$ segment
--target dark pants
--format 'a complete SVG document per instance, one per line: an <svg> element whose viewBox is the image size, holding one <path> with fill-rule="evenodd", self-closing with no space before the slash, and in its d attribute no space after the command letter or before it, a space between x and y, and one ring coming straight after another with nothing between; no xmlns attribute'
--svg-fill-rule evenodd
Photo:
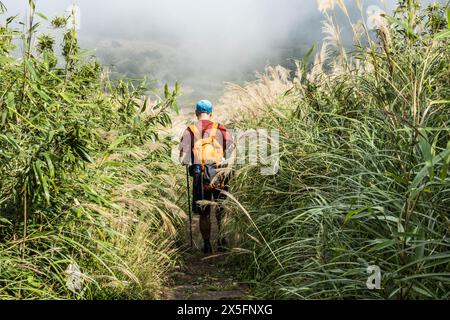
<svg viewBox="0 0 450 320"><path fill-rule="evenodd" d="M224 219L224 208L216 202L218 200L225 199L225 195L219 189L213 190L202 190L201 179L201 174L194 173L193 178L193 194L192 211L200 216L199 223L200 231L204 240L210 240L211 236L211 213L214 207L218 227L218 231L219 237L221 236L223 217ZM198 203L199 200L203 200L208 201L215 202L217 203L213 205L202 205ZM227 190L226 186L223 190Z"/></svg>

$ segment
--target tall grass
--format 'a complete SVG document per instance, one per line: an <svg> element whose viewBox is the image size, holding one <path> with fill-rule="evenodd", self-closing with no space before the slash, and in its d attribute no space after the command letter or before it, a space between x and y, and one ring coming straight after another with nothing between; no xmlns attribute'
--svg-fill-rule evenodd
<svg viewBox="0 0 450 320"><path fill-rule="evenodd" d="M139 85L125 81L111 82L99 63L78 47L76 30L65 28L66 19L59 17L50 22L54 29L63 29L62 56L55 54L55 41L52 35L38 34L35 3L29 0L29 15L24 32L11 27L14 18L6 19L6 24L0 27L0 293L0 299L68 299L157 298L174 260L174 230L180 219L180 211L173 204L176 196L173 192L174 181L168 176L171 171L169 155L170 142L158 135L159 129L171 125L168 111L176 105L177 85L173 93L166 87L165 98L148 101L149 87L145 82ZM23 53L20 58L13 55L14 43L22 42Z"/></svg>
<svg viewBox="0 0 450 320"><path fill-rule="evenodd" d="M233 256L242 265L242 276L254 285L256 297L292 299L448 299L450 290L450 179L448 172L450 161L450 69L449 42L450 10L434 4L422 10L416 1L400 1L394 16L383 19L376 32L370 32L360 20L360 27L352 26L359 37L351 51L333 37L328 37L311 65L306 60L298 62L299 70L291 82L291 89L264 105L264 112L258 117L238 118L236 125L243 128L279 128L281 137L280 170L275 176L261 176L259 168L248 166L238 168L231 190L239 205L230 200L226 203L234 213L231 220L231 234L237 247ZM378 265L382 273L381 290L368 290L367 285L367 266ZM333 16L327 12L325 32L338 34ZM248 212L256 227L241 213L243 207ZM246 102L256 101L253 96L247 96ZM346 11L342 1L337 10Z"/></svg>

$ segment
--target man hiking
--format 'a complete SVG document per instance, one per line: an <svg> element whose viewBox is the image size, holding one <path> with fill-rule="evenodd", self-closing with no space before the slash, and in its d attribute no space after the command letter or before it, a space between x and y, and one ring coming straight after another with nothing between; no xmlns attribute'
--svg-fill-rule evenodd
<svg viewBox="0 0 450 320"><path fill-rule="evenodd" d="M202 200L212 202L223 198L222 190L227 190L227 176L224 172L227 160L231 159L231 154L234 147L231 136L225 127L212 121L213 104L207 100L200 100L196 106L196 114L198 122L185 130L179 147L181 162L185 165L190 165L189 169L189 173L193 178L193 188L192 211L200 216L199 223L200 231L204 242L203 247L204 254L212 253L211 238L211 213L214 205L198 203ZM222 251L226 250L226 239L221 235L224 211L221 205L216 204L215 207L218 230L217 250Z"/></svg>

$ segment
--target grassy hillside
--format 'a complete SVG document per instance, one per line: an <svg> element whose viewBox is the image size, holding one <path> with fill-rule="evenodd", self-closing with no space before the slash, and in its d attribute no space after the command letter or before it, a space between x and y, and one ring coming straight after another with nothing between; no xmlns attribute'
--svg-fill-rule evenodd
<svg viewBox="0 0 450 320"><path fill-rule="evenodd" d="M306 59L298 62L298 73L289 79L284 78L282 70L247 87L234 90L233 97L252 111L236 118L236 126L244 129L253 128L280 129L280 170L275 176L261 176L259 167L245 166L238 169L232 188L235 198L226 202L232 211L231 232L237 247L234 258L242 267L242 276L256 287L256 297L294 299L345 299L349 298L448 299L450 290L450 177L448 173L450 161L450 58L449 51L450 9L435 5L422 10L416 1L400 1L395 16L381 20L376 32L369 32L363 22L351 21L356 43L350 52L343 45L331 11L325 12L324 30L328 34L312 63ZM368 277L367 266L377 265L382 271L381 290L368 290L366 283ZM345 12L346 8L339 1L336 9ZM281 93L277 89L288 85L290 89Z"/></svg>

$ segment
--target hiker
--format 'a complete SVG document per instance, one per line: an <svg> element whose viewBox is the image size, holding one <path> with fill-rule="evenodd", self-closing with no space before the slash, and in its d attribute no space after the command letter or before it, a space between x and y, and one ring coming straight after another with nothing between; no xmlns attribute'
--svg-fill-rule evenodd
<svg viewBox="0 0 450 320"><path fill-rule="evenodd" d="M212 252L211 239L211 213L214 205L197 203L201 200L215 202L216 217L218 228L218 234L217 247L218 251L225 251L227 243L221 232L224 216L224 210L216 201L224 198L222 190L227 191L228 174L226 174L227 164L231 158L234 145L230 134L224 126L212 121L213 104L207 100L200 100L196 106L196 114L198 122L185 130L179 147L181 162L185 165L189 165L189 174L193 179L193 188L192 211L199 216L199 228L204 242L203 247L203 252L207 254Z"/></svg>

